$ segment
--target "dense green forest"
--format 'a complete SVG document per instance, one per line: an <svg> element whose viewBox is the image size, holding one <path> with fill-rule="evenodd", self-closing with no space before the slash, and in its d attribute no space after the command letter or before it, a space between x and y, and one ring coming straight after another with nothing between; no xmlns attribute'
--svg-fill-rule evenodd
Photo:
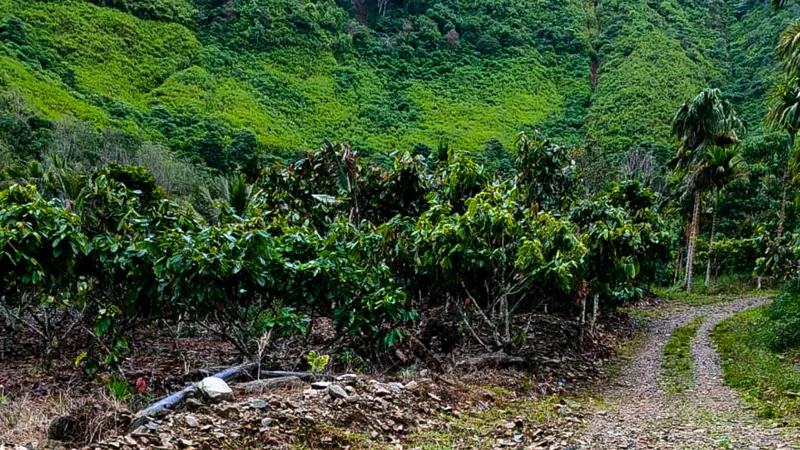
<svg viewBox="0 0 800 450"><path fill-rule="evenodd" d="M366 371L459 368L453 352L469 356L480 353L530 369L532 357L552 357L548 332L566 333L571 352L593 351L605 358L599 339L630 318L620 308L675 291L686 298L766 287L781 287L780 297L758 314L764 352L788 352L800 344L800 232L800 144L800 3L772 0L0 0L0 360L34 362L39 373L65 372L86 382L135 389L122 368L148 345L142 338L176 341L169 362L186 357L176 342L186 337L204 339L230 363L289 369ZM702 319L673 342L682 368L691 366L689 344Z"/></svg>
<svg viewBox="0 0 800 450"><path fill-rule="evenodd" d="M347 141L359 152L388 160L387 153L421 144L433 148L443 139L460 148L479 150L493 139L508 147L518 131L535 129L563 144L591 144L604 159L615 160L621 153L637 148L652 150L663 161L671 152L669 121L677 106L705 85L724 89L750 124L758 130L775 60L771 49L781 28L795 11L773 12L765 1L681 1L503 0L484 2L420 0L398 1L146 0L40 1L4 0L0 2L2 90L18 92L41 120L59 120L68 117L139 136L225 171L246 153L284 156L319 145L325 138Z"/></svg>

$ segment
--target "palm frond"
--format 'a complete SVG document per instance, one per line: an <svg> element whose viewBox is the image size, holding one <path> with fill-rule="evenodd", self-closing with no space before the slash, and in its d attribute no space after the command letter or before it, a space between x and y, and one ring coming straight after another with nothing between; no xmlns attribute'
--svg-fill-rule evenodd
<svg viewBox="0 0 800 450"><path fill-rule="evenodd" d="M764 119L765 123L770 129L775 130L787 131L791 134L796 134L800 128L800 88L795 80L789 79L775 87L771 92L768 105L768 111Z"/></svg>
<svg viewBox="0 0 800 450"><path fill-rule="evenodd" d="M737 115L731 103L725 98L720 90L715 88L706 88L680 107L674 116L672 130L673 136L680 140L678 151L669 165L674 168L683 168L687 169L698 164L707 150L712 147L726 147L738 144L741 136L746 132L746 125ZM695 173L695 169L689 171Z"/></svg>
<svg viewBox="0 0 800 450"><path fill-rule="evenodd" d="M793 77L800 75L800 21L794 21L781 32L776 52L788 74Z"/></svg>

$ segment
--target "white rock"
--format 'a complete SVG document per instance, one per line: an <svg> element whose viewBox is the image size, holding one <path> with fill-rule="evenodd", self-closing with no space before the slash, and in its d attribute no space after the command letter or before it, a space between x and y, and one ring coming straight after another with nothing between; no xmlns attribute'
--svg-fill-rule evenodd
<svg viewBox="0 0 800 450"><path fill-rule="evenodd" d="M185 415L185 421L188 426L193 427L197 427L201 426L197 418L191 415L187 415L186 417Z"/></svg>
<svg viewBox="0 0 800 450"><path fill-rule="evenodd" d="M200 382L197 386L202 395L211 402L214 403L233 399L233 391L224 380L214 377L207 377Z"/></svg>

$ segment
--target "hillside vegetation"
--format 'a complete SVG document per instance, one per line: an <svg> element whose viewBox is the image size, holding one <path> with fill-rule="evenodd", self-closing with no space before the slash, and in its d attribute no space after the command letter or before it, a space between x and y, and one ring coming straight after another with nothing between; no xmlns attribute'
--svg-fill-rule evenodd
<svg viewBox="0 0 800 450"><path fill-rule="evenodd" d="M314 147L327 138L348 141L363 154L379 155L421 144L434 147L443 139L460 148L480 149L493 138L508 147L517 131L534 129L567 144L593 143L609 158L636 147L653 148L663 159L670 151L669 120L680 103L707 84L722 87L741 106L742 114L758 128L774 63L771 49L791 11L774 13L764 1L737 1L501 0L488 2L425 0L391 1L305 0L1 0L0 5L0 85L4 91L18 91L43 119L70 117L141 136L225 170L238 143L254 141L259 153L281 155Z"/></svg>

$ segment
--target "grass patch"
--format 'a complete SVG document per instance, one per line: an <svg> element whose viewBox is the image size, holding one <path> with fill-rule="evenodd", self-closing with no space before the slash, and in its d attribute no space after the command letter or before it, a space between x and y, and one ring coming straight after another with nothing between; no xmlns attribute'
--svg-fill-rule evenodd
<svg viewBox="0 0 800 450"><path fill-rule="evenodd" d="M696 289L691 292L687 292L681 288L673 288L655 291L659 297L669 300L673 303L683 306L689 306L693 307L702 306L733 301L738 299L752 297L774 297L779 291L776 289L765 289L757 290L751 287L739 287L729 289L701 288Z"/></svg>
<svg viewBox="0 0 800 450"><path fill-rule="evenodd" d="M781 287L769 280L765 280L762 289L757 289L750 277L734 276L725 276L715 280L713 284L707 287L702 284L702 280L698 280L691 292L686 292L683 284L669 287L653 288L654 296L667 301L655 306L646 305L642 306L636 305L627 306L619 309L631 317L646 322L673 317L678 313L694 308L728 302L746 298L763 297L771 298L777 296Z"/></svg>
<svg viewBox="0 0 800 450"><path fill-rule="evenodd" d="M705 320L705 316L698 316L683 326L676 328L664 346L664 355L662 363L662 382L667 389L673 393L681 393L691 388L694 383L694 365L691 353L690 344L692 339L696 334L699 328Z"/></svg>
<svg viewBox="0 0 800 450"><path fill-rule="evenodd" d="M756 410L759 417L767 419L778 419L794 426L800 425L800 373L794 366L794 360L797 355L776 353L768 348L765 331L769 329L769 324L765 315L766 307L748 310L720 323L714 328L712 336L720 354L725 382L742 393L743 398Z"/></svg>

